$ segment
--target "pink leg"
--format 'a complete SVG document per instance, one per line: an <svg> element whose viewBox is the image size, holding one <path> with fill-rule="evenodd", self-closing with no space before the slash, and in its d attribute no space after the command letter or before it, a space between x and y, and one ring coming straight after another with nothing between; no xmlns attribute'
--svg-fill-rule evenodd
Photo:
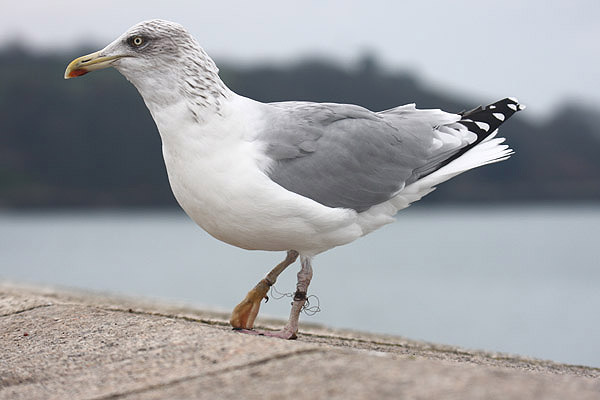
<svg viewBox="0 0 600 400"><path fill-rule="evenodd" d="M301 269L297 275L297 286L288 321L282 329L278 331L241 330L240 332L281 338L286 339L295 339L298 329L299 315L307 299L306 293L311 280L313 272L312 273L311 259L308 257L301 256Z"/></svg>

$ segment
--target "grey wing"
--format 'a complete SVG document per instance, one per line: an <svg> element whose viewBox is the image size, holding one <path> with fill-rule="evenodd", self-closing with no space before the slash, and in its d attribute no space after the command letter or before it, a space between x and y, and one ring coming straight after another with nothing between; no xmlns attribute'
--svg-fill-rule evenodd
<svg viewBox="0 0 600 400"><path fill-rule="evenodd" d="M290 103L272 103L266 117L265 129L258 139L264 142L267 156L274 161L267 172L268 176L282 187L330 207L350 208L360 212L388 200L406 185L435 169L435 165L440 163L468 144L467 140L457 140L453 135L446 139L438 127L455 122L461 117L436 110L416 110L413 105L400 107L380 113L375 113L361 107L350 105L288 102Z"/></svg>

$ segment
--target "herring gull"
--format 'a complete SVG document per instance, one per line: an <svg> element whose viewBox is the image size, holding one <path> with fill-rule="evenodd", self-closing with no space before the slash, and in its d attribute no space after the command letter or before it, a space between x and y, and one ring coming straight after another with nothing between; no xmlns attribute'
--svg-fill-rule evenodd
<svg viewBox="0 0 600 400"><path fill-rule="evenodd" d="M279 331L260 333L289 339L297 337L299 315L307 299L307 290L312 277L312 259L318 254L334 247L349 243L393 221L395 214L434 190L436 185L470 169L509 158L513 151L496 136L498 127L523 106L514 98L506 98L488 106L457 114L434 109L421 110L410 104L375 113L357 105L292 101L264 104L234 93L220 79L217 66L196 41L180 24L162 20L151 20L136 24L102 50L73 60L65 70L65 78L77 77L98 69L114 67L135 86L143 98L160 132L163 156L173 194L187 215L212 236L232 245L251 250L287 251L287 257L259 282L233 311L230 322L234 328L249 333L258 333L253 328L262 301L280 273L299 258L301 264L288 323Z"/></svg>

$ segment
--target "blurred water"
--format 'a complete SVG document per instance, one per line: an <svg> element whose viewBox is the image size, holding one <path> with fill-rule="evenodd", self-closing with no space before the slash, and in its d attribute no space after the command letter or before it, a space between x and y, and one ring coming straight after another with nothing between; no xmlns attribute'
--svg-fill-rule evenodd
<svg viewBox="0 0 600 400"><path fill-rule="evenodd" d="M413 208L403 211L396 222L350 245L334 249L317 257L310 292L319 296L322 312L312 317L302 316L302 320L323 323L331 326L394 334L442 343L522 354L564 362L600 367L600 258L599 253L600 207L553 206L528 208ZM79 211L59 212L0 213L0 279L67 286L186 302L229 311L269 269L282 259L283 253L249 252L228 246L210 237L179 212L156 212ZM288 317L289 300L270 301L261 309L264 315ZM293 292L296 266L278 280L277 288L281 291Z"/></svg>

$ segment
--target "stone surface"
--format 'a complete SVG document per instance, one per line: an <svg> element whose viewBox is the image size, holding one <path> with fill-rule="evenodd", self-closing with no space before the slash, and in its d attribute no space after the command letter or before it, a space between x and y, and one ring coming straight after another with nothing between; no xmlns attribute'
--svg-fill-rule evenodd
<svg viewBox="0 0 600 400"><path fill-rule="evenodd" d="M500 354L465 350L452 347L408 340L403 338L344 331L337 331L315 326L302 326L299 340L291 341L236 333L229 328L226 315L187 308L113 297L10 284L0 284L0 399L151 399L190 398L207 399L230 398L259 399L305 398L384 399L388 398L427 399L529 399L600 398L600 369L567 365ZM263 326L280 325L281 321L259 321Z"/></svg>

